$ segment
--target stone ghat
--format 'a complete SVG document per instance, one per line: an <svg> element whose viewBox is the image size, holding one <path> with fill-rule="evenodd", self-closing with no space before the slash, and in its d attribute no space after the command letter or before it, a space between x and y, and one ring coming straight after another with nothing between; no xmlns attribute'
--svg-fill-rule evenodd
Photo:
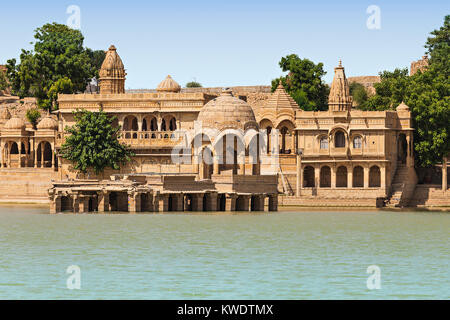
<svg viewBox="0 0 450 320"><path fill-rule="evenodd" d="M176 176L166 175L115 175L109 180L70 180L54 182L48 193L50 201L50 213L59 213L63 212L80 213L95 212L99 213L112 212L122 212L135 213L144 212L237 211L245 212L252 211L265 211L265 199L267 198L267 210L272 211L278 211L278 192L267 193L262 190L256 190L252 192L243 189L243 184L250 183L249 187L253 181L246 182L244 178L237 175L228 177L228 181L224 182L224 176L217 183L213 180L197 180L194 175L180 175ZM276 182L276 175L272 179Z"/></svg>

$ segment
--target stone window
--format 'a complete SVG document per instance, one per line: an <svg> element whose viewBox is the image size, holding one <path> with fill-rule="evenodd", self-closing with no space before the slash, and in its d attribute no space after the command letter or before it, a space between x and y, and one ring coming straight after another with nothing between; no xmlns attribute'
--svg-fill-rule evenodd
<svg viewBox="0 0 450 320"><path fill-rule="evenodd" d="M328 149L328 137L324 136L325 137L321 137L320 140L320 149Z"/></svg>
<svg viewBox="0 0 450 320"><path fill-rule="evenodd" d="M362 147L362 140L361 136L356 136L353 140L353 148L356 149L361 149Z"/></svg>
<svg viewBox="0 0 450 320"><path fill-rule="evenodd" d="M343 132L341 131L337 131L335 135L335 147L338 148L344 148L345 146L345 136Z"/></svg>
<svg viewBox="0 0 450 320"><path fill-rule="evenodd" d="M331 171L330 167L326 166L325 166L321 168L320 173L320 187L323 188L330 188L331 186Z"/></svg>

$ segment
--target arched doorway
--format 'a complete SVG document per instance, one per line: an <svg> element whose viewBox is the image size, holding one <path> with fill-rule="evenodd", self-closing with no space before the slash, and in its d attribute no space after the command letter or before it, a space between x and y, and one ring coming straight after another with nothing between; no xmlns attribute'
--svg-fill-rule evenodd
<svg viewBox="0 0 450 320"><path fill-rule="evenodd" d="M373 166L370 168L369 175L369 187L373 188L380 187L381 185L381 175L380 168L377 166Z"/></svg>
<svg viewBox="0 0 450 320"><path fill-rule="evenodd" d="M296 150L292 150L293 144L294 134L294 130L295 126L292 122L288 120L284 120L277 127L279 131L281 142L280 150L280 154L285 154L294 153L295 151Z"/></svg>
<svg viewBox="0 0 450 320"><path fill-rule="evenodd" d="M402 164L406 164L407 153L407 149L408 145L407 144L406 135L402 133L398 135L398 144L397 142L398 148L398 161L402 163Z"/></svg>
<svg viewBox="0 0 450 320"><path fill-rule="evenodd" d="M331 171L330 167L326 166L323 166L320 170L320 187L323 188L330 188L331 186Z"/></svg>
<svg viewBox="0 0 450 320"><path fill-rule="evenodd" d="M123 131L125 131L125 138L129 139L132 138L134 139L137 138L138 124L137 118L136 117L132 115L127 115L129 116L126 116L123 122Z"/></svg>
<svg viewBox="0 0 450 320"><path fill-rule="evenodd" d="M37 161L37 165L40 167L52 167L52 156L53 156L52 152L52 148L50 143L46 141L43 141L38 144L38 147L36 151Z"/></svg>
<svg viewBox="0 0 450 320"><path fill-rule="evenodd" d="M214 148L218 158L219 162L219 173L225 171L232 171L233 174L238 174L238 169L243 167L244 164L238 162L238 158L245 157L245 143L240 137L232 133L230 133L223 136L215 143ZM242 162L242 160L239 161Z"/></svg>
<svg viewBox="0 0 450 320"><path fill-rule="evenodd" d="M355 166L353 170L353 187L356 188L360 188L364 187L364 169L360 166Z"/></svg>
<svg viewBox="0 0 450 320"><path fill-rule="evenodd" d="M306 166L304 169L303 174L304 172L303 181L303 186L306 187L315 187L315 172L313 167L311 166Z"/></svg>
<svg viewBox="0 0 450 320"><path fill-rule="evenodd" d="M338 167L336 175L336 187L346 188L347 186L347 169L345 166L342 166Z"/></svg>

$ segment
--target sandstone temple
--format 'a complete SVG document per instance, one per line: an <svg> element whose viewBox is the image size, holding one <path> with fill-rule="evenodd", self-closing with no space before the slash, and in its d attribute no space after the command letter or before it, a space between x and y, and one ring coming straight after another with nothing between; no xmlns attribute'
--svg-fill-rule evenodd
<svg viewBox="0 0 450 320"><path fill-rule="evenodd" d="M5 182L0 192L12 196L22 194L29 198L49 197L52 212L126 211L131 212L196 211L277 211L278 205L394 207L412 205L449 205L447 162L443 162L441 186L420 187L414 167L412 122L409 107L402 102L394 111L363 111L352 107L353 101L349 91L349 82L341 62L336 68L329 96L329 109L325 111L303 111L281 85L271 94L267 86L252 90L247 88L215 89L184 89L170 76L163 80L155 90L126 92L125 87L126 74L124 65L115 47L110 46L100 71L100 93L60 94L58 98L59 109L43 117L34 129L12 108L3 108L0 113L0 174ZM117 171L109 170L98 176L92 174L82 175L73 170L71 163L61 158L59 152L66 135L64 128L75 124L73 112L78 109L96 111L100 109L117 118L116 123L121 128L119 140L130 146L135 154L132 161Z"/></svg>

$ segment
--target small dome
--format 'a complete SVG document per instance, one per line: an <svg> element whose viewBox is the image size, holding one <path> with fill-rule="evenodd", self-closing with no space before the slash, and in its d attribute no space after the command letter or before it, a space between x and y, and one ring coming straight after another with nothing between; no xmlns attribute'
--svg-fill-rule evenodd
<svg viewBox="0 0 450 320"><path fill-rule="evenodd" d="M7 107L5 107L0 113L0 120L9 120L11 117L11 115Z"/></svg>
<svg viewBox="0 0 450 320"><path fill-rule="evenodd" d="M157 87L156 90L159 92L180 92L181 90L181 88L179 84L174 80L172 78L169 74Z"/></svg>
<svg viewBox="0 0 450 320"><path fill-rule="evenodd" d="M8 120L5 124L4 128L7 129L11 129L20 130L25 129L26 126L23 120L16 116L14 116L14 117Z"/></svg>
<svg viewBox="0 0 450 320"><path fill-rule="evenodd" d="M231 90L225 88L220 96L205 104L199 114L197 120L202 122L202 126L206 128L215 128L221 130L228 128L245 130L249 128L257 129L258 127L253 110L246 102L235 97L231 94Z"/></svg>
<svg viewBox="0 0 450 320"><path fill-rule="evenodd" d="M408 111L410 110L408 106L402 101L402 102L396 109L396 111Z"/></svg>
<svg viewBox="0 0 450 320"><path fill-rule="evenodd" d="M49 116L47 116L44 118L38 123L37 128L39 130L57 130L58 128L58 124L56 120Z"/></svg>

